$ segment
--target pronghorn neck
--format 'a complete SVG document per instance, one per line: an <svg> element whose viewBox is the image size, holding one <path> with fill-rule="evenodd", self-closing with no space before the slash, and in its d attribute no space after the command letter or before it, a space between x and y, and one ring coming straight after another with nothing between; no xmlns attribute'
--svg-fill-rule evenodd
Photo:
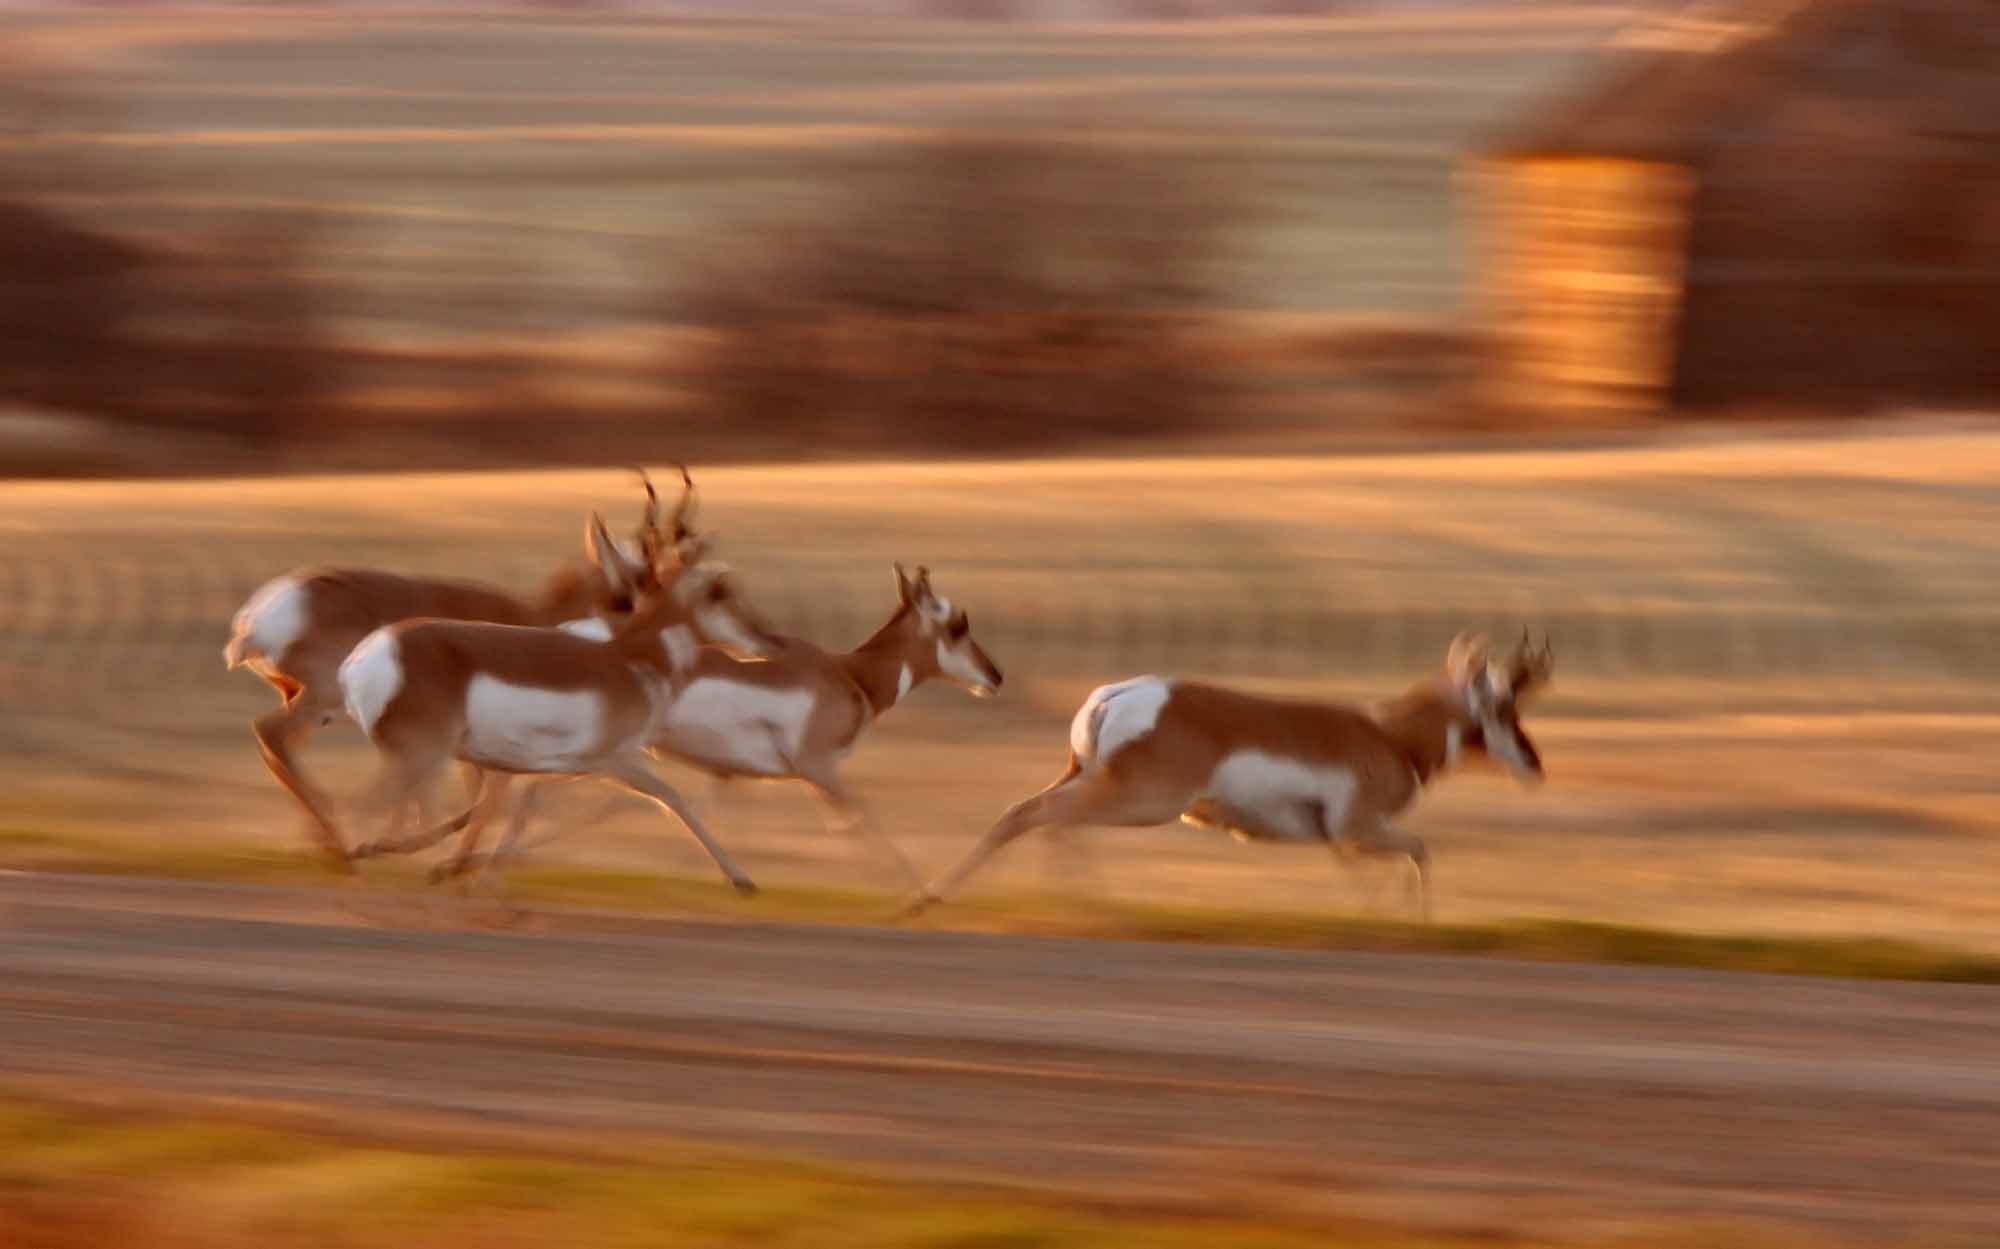
<svg viewBox="0 0 2000 1249"><path fill-rule="evenodd" d="M1424 684L1380 708L1374 718L1405 755L1422 785L1454 765L1474 727L1457 699L1450 692L1434 684Z"/></svg>
<svg viewBox="0 0 2000 1249"><path fill-rule="evenodd" d="M932 674L934 663L923 663L925 642L917 628L915 614L906 605L861 645L840 658L841 666L867 699L872 714L880 716Z"/></svg>
<svg viewBox="0 0 2000 1249"><path fill-rule="evenodd" d="M587 572L573 564L565 566L550 576L530 605L538 621L546 627L594 615L597 607Z"/></svg>

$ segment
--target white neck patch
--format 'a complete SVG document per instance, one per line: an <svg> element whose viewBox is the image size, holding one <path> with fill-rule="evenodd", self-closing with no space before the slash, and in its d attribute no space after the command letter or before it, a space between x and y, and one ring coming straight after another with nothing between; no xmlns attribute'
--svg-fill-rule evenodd
<svg viewBox="0 0 2000 1249"><path fill-rule="evenodd" d="M677 671L684 670L696 658L698 646L692 630L687 625L675 625L662 631L660 637L671 668Z"/></svg>
<svg viewBox="0 0 2000 1249"><path fill-rule="evenodd" d="M899 702L907 696L913 687L914 683L914 675L910 666L906 663L901 666L895 699Z"/></svg>
<svg viewBox="0 0 2000 1249"><path fill-rule="evenodd" d="M595 617L589 617L562 623L558 628L575 636L598 642L608 642L612 636L612 626L605 620Z"/></svg>

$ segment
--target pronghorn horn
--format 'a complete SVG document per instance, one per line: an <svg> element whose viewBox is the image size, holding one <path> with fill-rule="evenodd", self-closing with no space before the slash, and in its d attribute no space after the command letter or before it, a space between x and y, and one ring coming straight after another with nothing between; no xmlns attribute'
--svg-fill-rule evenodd
<svg viewBox="0 0 2000 1249"><path fill-rule="evenodd" d="M1551 674L1553 666L1552 644L1546 636L1540 648L1534 647L1525 628L1521 644L1510 662L1511 685L1517 698L1545 683Z"/></svg>
<svg viewBox="0 0 2000 1249"><path fill-rule="evenodd" d="M675 467L679 470L683 484L683 494L672 518L673 530L673 540L677 542L692 533L691 524L698 503L690 472L684 463L676 463Z"/></svg>
<svg viewBox="0 0 2000 1249"><path fill-rule="evenodd" d="M661 545L658 531L660 506L658 494L645 468L636 464L631 466L639 476L647 496L647 503L638 534L643 555L649 564L657 562Z"/></svg>

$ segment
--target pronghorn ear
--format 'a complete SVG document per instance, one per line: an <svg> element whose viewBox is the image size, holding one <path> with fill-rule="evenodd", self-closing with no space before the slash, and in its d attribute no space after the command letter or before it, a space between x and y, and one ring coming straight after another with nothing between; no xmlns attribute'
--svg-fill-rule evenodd
<svg viewBox="0 0 2000 1249"><path fill-rule="evenodd" d="M1454 683L1462 687L1467 686L1484 670L1490 658L1491 644L1485 635L1467 631L1455 637L1448 650L1446 661L1446 671Z"/></svg>
<svg viewBox="0 0 2000 1249"><path fill-rule="evenodd" d="M892 565L896 580L899 599L902 604L907 606L913 603L915 590L902 565L898 562Z"/></svg>
<svg viewBox="0 0 2000 1249"><path fill-rule="evenodd" d="M601 514L593 512L587 525L585 540L586 550L591 563L598 568L615 591L625 594L633 593L638 579L638 574L610 536Z"/></svg>
<svg viewBox="0 0 2000 1249"><path fill-rule="evenodd" d="M1521 644L1509 663L1510 685L1518 702L1547 684L1553 670L1554 661L1551 642L1546 637L1539 648L1535 647L1524 628Z"/></svg>

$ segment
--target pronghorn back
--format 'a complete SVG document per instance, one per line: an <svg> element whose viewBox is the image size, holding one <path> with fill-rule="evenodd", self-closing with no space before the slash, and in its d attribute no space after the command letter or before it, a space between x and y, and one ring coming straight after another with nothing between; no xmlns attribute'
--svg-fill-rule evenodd
<svg viewBox="0 0 2000 1249"><path fill-rule="evenodd" d="M1386 810L1400 809L1416 791L1418 778L1407 751L1382 724L1360 708L1337 704L1275 698L1246 693L1202 682L1147 676L1094 691L1072 724L1072 748L1085 772L1102 768L1116 774L1135 770L1208 780L1227 768L1239 773L1257 768L1314 767L1333 761L1352 776L1357 789Z"/></svg>
<svg viewBox="0 0 2000 1249"><path fill-rule="evenodd" d="M643 677L620 648L560 630L453 620L417 619L386 626L371 633L340 666L339 681L348 711L371 740L383 744L400 739L427 739L475 763L507 770L562 771L610 753L641 746L656 714L659 695L648 682L665 683L665 676Z"/></svg>
<svg viewBox="0 0 2000 1249"><path fill-rule="evenodd" d="M224 659L231 668L258 661L275 668L285 668L292 648L304 639L314 648L342 657L371 630L400 620L427 617L525 624L536 623L534 608L498 590L465 581L410 577L372 570L333 568L301 571L270 580L253 595L235 617Z"/></svg>

